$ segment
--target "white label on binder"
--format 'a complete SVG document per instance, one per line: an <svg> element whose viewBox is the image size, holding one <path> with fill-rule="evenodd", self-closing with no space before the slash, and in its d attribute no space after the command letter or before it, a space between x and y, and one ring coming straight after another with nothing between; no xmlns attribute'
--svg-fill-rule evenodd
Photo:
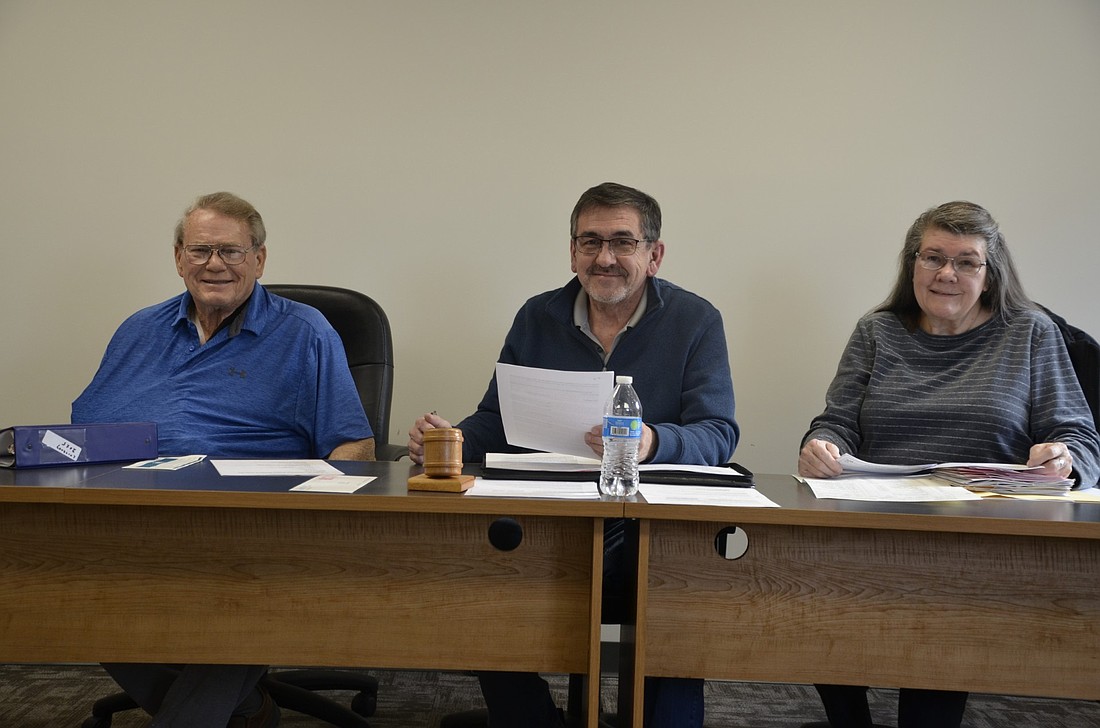
<svg viewBox="0 0 1100 728"><path fill-rule="evenodd" d="M59 453L65 457L73 461L77 461L81 454L82 448L54 432L47 429L42 438L42 445Z"/></svg>

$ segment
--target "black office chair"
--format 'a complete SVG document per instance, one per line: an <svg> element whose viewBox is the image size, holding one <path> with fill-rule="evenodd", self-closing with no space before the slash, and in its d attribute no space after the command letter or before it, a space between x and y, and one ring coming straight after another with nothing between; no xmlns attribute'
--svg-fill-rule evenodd
<svg viewBox="0 0 1100 728"><path fill-rule="evenodd" d="M408 452L406 447L388 444L394 366L392 334L386 314L373 299L357 291L327 286L275 284L264 287L274 294L312 306L321 312L341 337L351 373L375 436L376 458L380 460L397 460ZM360 671L343 670L302 669L270 671L261 683L280 707L308 715L340 728L369 728L366 718L375 712L378 683L375 678ZM96 700L91 715L81 728L109 728L114 713L137 708L136 703L124 692ZM332 690L356 691L349 709L316 692Z"/></svg>
<svg viewBox="0 0 1100 728"><path fill-rule="evenodd" d="M406 446L388 443L393 384L394 358L391 329L386 314L374 300L364 294L347 289L316 285L272 284L264 287L271 293L312 306L321 312L341 337L350 369L375 437L376 456L377 460L397 460L408 452Z"/></svg>
<svg viewBox="0 0 1100 728"><path fill-rule="evenodd" d="M1100 343L1086 332L1070 324L1062 317L1043 306L1039 306L1056 324L1060 331L1076 374L1093 415L1096 426L1100 430Z"/></svg>

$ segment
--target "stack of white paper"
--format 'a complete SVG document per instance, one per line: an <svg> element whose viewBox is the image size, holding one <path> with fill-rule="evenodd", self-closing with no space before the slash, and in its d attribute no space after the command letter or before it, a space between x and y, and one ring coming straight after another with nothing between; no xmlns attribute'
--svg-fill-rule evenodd
<svg viewBox="0 0 1100 728"><path fill-rule="evenodd" d="M1016 464L978 463L941 463L910 465L886 465L866 462L848 454L839 458L845 474L882 475L908 475L924 473L945 483L966 488L971 491L1016 494L1020 493L1058 495L1067 493L1074 486L1073 479L1052 476L1043 472L1041 467Z"/></svg>

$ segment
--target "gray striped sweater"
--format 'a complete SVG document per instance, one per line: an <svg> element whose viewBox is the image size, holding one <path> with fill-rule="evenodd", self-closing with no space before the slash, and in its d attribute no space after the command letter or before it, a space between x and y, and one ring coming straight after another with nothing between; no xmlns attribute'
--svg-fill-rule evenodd
<svg viewBox="0 0 1100 728"><path fill-rule="evenodd" d="M1100 440L1059 332L1044 312L1026 311L1014 315L1007 323L998 315L973 330L954 336L934 336L919 330L909 333L893 313L874 313L864 316L857 324L841 358L835 378L827 391L825 412L813 419L803 442L817 438L835 443L840 450L874 462L900 464L961 461L1026 463L1030 446L1042 442L1063 442L1070 448L1074 459L1074 474L1082 488L1095 485L1100 477Z"/></svg>

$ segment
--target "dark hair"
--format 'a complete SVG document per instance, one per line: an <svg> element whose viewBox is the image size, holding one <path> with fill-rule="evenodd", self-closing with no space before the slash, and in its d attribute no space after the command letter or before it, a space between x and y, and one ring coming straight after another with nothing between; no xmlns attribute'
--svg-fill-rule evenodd
<svg viewBox="0 0 1100 728"><path fill-rule="evenodd" d="M257 247L264 245L266 240L266 231L262 217L252 204L234 194L227 192L215 192L198 197L187 209L177 223L175 230L175 245L180 246L183 242L183 231L187 218L194 212L198 210L210 210L234 219L244 221L249 225L252 244Z"/></svg>
<svg viewBox="0 0 1100 728"><path fill-rule="evenodd" d="M571 238L577 234L577 222L580 215L594 208L605 208L627 206L638 210L641 220L642 234L647 241L653 242L660 238L661 228L661 213L659 205L654 198L639 190L612 182L606 182L589 189L583 193L574 208L571 216L570 231Z"/></svg>
<svg viewBox="0 0 1100 728"><path fill-rule="evenodd" d="M928 229L939 229L955 235L978 236L986 242L986 290L980 295L981 304L1006 320L1011 314L1036 307L1025 294L1010 253L996 221L988 211L979 205L965 201L953 201L929 209L917 218L907 232L899 260L898 276L893 289L886 299L874 310L894 312L911 331L917 328L921 313L913 288L915 259L925 233Z"/></svg>

